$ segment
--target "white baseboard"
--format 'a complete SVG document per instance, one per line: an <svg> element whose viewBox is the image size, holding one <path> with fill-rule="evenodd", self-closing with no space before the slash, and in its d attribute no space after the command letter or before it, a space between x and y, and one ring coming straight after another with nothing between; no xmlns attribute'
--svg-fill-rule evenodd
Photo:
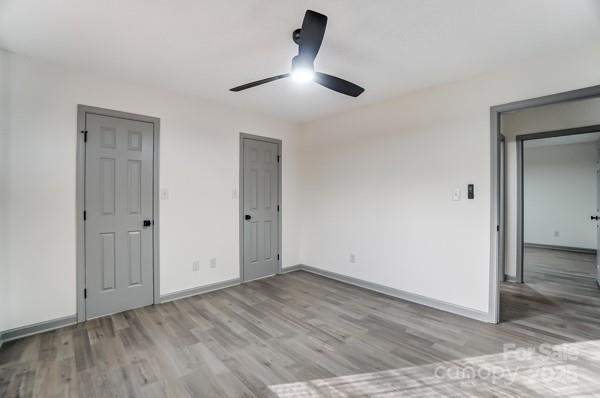
<svg viewBox="0 0 600 398"><path fill-rule="evenodd" d="M384 294L390 296L426 306L465 317L488 323L493 323L488 313L447 302L412 293L352 277L306 265L300 265L293 267L292 271L301 270L309 272L332 279Z"/></svg>

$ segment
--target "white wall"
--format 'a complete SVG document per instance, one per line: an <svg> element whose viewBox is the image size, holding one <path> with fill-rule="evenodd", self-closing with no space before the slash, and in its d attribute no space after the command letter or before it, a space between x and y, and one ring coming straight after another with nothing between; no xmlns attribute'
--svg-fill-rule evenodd
<svg viewBox="0 0 600 398"><path fill-rule="evenodd" d="M43 64L12 55L7 60L10 100L8 186L9 211L7 256L10 311L5 329L75 314L75 184L76 104L80 103L161 117L161 186L170 189L170 201L161 202L161 294L233 278L238 275L238 201L231 198L231 191L238 188L238 131L284 138L283 261L285 268L299 262L480 311L488 312L490 244L490 151L489 106L599 84L597 66L600 62L600 47L539 60L530 64L417 92L394 100L304 124L298 137L292 124L178 95ZM192 273L191 261L198 259L207 264L210 257L219 258L216 271L203 266L201 273ZM475 183L476 200L465 201L467 183ZM451 192L456 187L463 189L463 201L451 202ZM357 254L355 265L348 262L350 252Z"/></svg>
<svg viewBox="0 0 600 398"><path fill-rule="evenodd" d="M489 303L490 221L490 106L600 84L597 66L600 62L599 47L556 56L499 72L428 89L394 100L308 123L302 126L303 204L301 259L303 263L487 313ZM476 200L464 200L468 183L475 184ZM451 201L452 190L456 187L463 189L463 201ZM349 263L350 252L356 253L356 264Z"/></svg>
<svg viewBox="0 0 600 398"><path fill-rule="evenodd" d="M505 273L515 278L517 266L517 246L516 242L517 220L517 165L516 142L515 137L518 135L527 134L600 124L600 98L550 105L502 115L502 132L506 138L506 268ZM587 68L581 67L573 68L568 71L574 76ZM591 83L587 86L600 83L600 82Z"/></svg>
<svg viewBox="0 0 600 398"><path fill-rule="evenodd" d="M76 184L76 117L77 103L154 116L161 118L160 157L160 186L169 190L170 198L160 203L160 234L161 294L227 280L239 276L239 202L231 196L239 184L239 131L283 139L283 249L283 266L290 266L299 263L298 202L298 164L296 145L297 135L293 124L271 118L205 102L166 91L130 85L126 83L36 62L20 56L6 54L8 73L1 76L9 82L9 142L2 142L3 151L11 154L8 166L8 183L1 184L4 195L8 186L9 216L7 225L10 240L2 258L2 269L8 268L7 282L10 306L5 329L72 315L76 312L75 289L76 264L75 260L76 234L75 188ZM193 260L201 261L201 272L192 272ZM217 257L217 268L209 269L209 258Z"/></svg>
<svg viewBox="0 0 600 398"><path fill-rule="evenodd" d="M526 141L524 155L524 242L530 243L592 249L596 249L596 223L590 220L590 216L596 214L596 174L598 151L595 143L585 143L529 147Z"/></svg>

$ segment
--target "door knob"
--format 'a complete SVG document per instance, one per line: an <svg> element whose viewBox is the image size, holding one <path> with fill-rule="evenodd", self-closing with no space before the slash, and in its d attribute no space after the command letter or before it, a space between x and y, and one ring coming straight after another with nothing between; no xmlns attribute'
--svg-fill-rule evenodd
<svg viewBox="0 0 600 398"><path fill-rule="evenodd" d="M600 220L600 216L591 216L591 220Z"/></svg>
<svg viewBox="0 0 600 398"><path fill-rule="evenodd" d="M150 227L152 225L152 221L150 220L143 220L143 227Z"/></svg>
<svg viewBox="0 0 600 398"><path fill-rule="evenodd" d="M245 220L250 220L251 218L251 216L249 215L245 215Z"/></svg>

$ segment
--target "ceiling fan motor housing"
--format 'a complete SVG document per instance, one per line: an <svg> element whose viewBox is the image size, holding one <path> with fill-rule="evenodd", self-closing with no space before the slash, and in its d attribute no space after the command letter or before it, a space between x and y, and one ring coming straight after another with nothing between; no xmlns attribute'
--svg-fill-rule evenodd
<svg viewBox="0 0 600 398"><path fill-rule="evenodd" d="M292 73L296 70L304 69L308 69L312 71L314 71L314 66L313 61L300 56L301 55L298 55L292 58L292 68L291 66Z"/></svg>
<svg viewBox="0 0 600 398"><path fill-rule="evenodd" d="M300 44L300 40L301 30L300 28L295 30L294 31L292 37L293 37L293 41L298 45Z"/></svg>

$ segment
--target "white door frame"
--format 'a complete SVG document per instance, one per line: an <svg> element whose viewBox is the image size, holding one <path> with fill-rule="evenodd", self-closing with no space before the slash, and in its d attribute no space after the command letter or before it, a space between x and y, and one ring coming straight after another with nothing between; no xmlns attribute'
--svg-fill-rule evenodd
<svg viewBox="0 0 600 398"><path fill-rule="evenodd" d="M87 114L92 114L144 122L153 124L153 218L154 222L153 231L153 303L157 305L160 301L160 275L159 252L159 153L160 119L158 118L95 107L80 104L77 108L77 149L76 182L76 209L77 213L76 234L76 286L77 322L83 322L87 319L86 312L86 303L84 295L85 283L85 226L84 222L85 200L85 164L86 159L85 144L85 130Z"/></svg>
<svg viewBox="0 0 600 398"><path fill-rule="evenodd" d="M499 265L499 249L500 238L499 234L500 216L499 207L500 203L499 192L499 137L501 133L501 117L502 113L522 110L542 106L592 98L600 96L600 85L590 87L546 96L494 106L490 107L490 125L491 137L490 141L491 181L490 198L491 202L490 217L490 255L489 278L489 304L488 311L489 317L488 321L492 323L500 323L500 284L504 278L503 271Z"/></svg>
<svg viewBox="0 0 600 398"><path fill-rule="evenodd" d="M245 282L244 273L244 200L244 152L243 147L244 143L244 139L250 139L277 144L278 168L278 203L279 207L278 218L278 249L277 272L279 275L282 271L282 261L283 257L282 246L282 215L283 211L282 200L282 160L281 156L282 150L282 141L278 139L244 133L240 133L239 150L239 203L239 233L240 279L241 284Z"/></svg>

